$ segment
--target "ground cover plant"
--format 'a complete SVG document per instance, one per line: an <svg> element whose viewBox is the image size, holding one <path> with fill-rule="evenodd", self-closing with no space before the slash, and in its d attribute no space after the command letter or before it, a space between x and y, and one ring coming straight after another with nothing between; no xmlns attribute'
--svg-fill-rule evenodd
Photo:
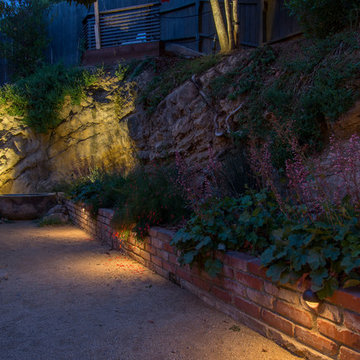
<svg viewBox="0 0 360 360"><path fill-rule="evenodd" d="M85 93L85 89L94 84L98 78L98 74L77 68L68 68L60 64L56 65L47 65L40 68L33 74L23 78L12 84L5 84L0 90L0 103L7 111L12 116L20 117L24 123L39 133L45 133L54 128L63 120L60 116L60 111L64 103L65 97L68 95L73 103L79 103L82 97Z"/></svg>
<svg viewBox="0 0 360 360"><path fill-rule="evenodd" d="M263 139L273 137L272 146L273 160L277 168L284 168L285 162L289 155L289 149L282 139L277 137L268 121L266 114L272 112L284 123L290 120L294 122L295 131L301 144L307 144L309 153L321 150L326 143L331 128L340 115L350 109L358 97L357 84L360 70L359 32L344 32L322 39L305 40L291 44L288 48L266 46L251 52L248 56L244 56L236 67L222 76L214 78L209 87L214 103L224 98L241 101L244 105L232 130L232 135L242 141L250 135Z"/></svg>
<svg viewBox="0 0 360 360"><path fill-rule="evenodd" d="M258 177L260 190L248 190L240 197L210 198L199 207L197 211L184 228L177 232L171 243L180 251L179 263L184 264L201 264L213 277L221 272L222 264L216 254L220 251L235 250L249 252L261 257L262 264L268 268L267 275L277 282L283 283L310 280L312 290L321 298L329 296L338 288L360 284L360 221L359 183L360 177L360 138L354 134L346 145L333 137L330 140L330 151L325 165L319 161L310 167L306 154L296 138L290 124L281 125L272 114L273 130L287 142L292 155L286 162L286 186L280 184L274 176L276 172L271 157L271 143L251 144L249 154L254 172ZM333 174L333 180L326 177L327 173ZM333 181L337 183L335 187Z"/></svg>

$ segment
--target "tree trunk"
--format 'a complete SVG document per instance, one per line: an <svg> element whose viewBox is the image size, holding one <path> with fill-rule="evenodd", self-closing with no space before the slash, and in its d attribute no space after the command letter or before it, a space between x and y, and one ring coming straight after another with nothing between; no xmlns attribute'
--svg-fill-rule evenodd
<svg viewBox="0 0 360 360"><path fill-rule="evenodd" d="M232 14L234 24L233 26L234 42L235 48L239 47L239 37L240 33L239 32L239 26L238 7L238 1L235 0L233 1Z"/></svg>
<svg viewBox="0 0 360 360"><path fill-rule="evenodd" d="M220 44L221 50L221 52L227 52L231 50L230 47L228 35L225 26L221 12L221 9L218 0L210 0L214 21Z"/></svg>
<svg viewBox="0 0 360 360"><path fill-rule="evenodd" d="M229 51L234 49L234 45L233 26L232 21L231 10L229 0L224 0L225 12L227 25L227 29L228 41Z"/></svg>

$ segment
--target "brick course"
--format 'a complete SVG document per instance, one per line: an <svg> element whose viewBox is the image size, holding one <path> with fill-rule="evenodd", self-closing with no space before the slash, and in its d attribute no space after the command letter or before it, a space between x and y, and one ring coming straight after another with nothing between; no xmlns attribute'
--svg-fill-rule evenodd
<svg viewBox="0 0 360 360"><path fill-rule="evenodd" d="M304 285L300 288L296 285L287 284L279 287L266 277L266 269L262 268L259 260L250 255L234 252L215 254L225 263L221 276L213 278L197 267L180 267L175 250L170 244L174 232L157 227L152 228L148 237L143 241L139 241L131 234L125 243L117 238L115 230L111 228L111 222L114 212L109 209L100 209L97 219L93 219L85 205L73 203L65 200L72 222L100 241L109 244L112 248L124 250L131 257L161 275L183 286L208 304L225 313L261 334L277 342L294 353L310 360L360 360L360 289L340 290L320 305L318 312L307 309L301 298Z"/></svg>

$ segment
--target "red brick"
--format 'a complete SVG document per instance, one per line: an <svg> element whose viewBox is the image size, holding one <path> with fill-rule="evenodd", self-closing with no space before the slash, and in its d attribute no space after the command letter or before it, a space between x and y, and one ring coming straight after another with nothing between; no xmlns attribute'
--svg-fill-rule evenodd
<svg viewBox="0 0 360 360"><path fill-rule="evenodd" d="M169 262L175 265L180 266L177 260L178 258L178 256L170 254L169 255Z"/></svg>
<svg viewBox="0 0 360 360"><path fill-rule="evenodd" d="M234 303L237 308L243 312L255 318L259 319L260 317L260 307L246 300L239 297L235 296Z"/></svg>
<svg viewBox="0 0 360 360"><path fill-rule="evenodd" d="M349 288L351 289L347 289L335 291L334 295L330 298L326 299L336 305L340 305L345 308L353 311L360 314L360 289L358 288Z"/></svg>
<svg viewBox="0 0 360 360"><path fill-rule="evenodd" d="M149 233L150 237L156 237L157 235L157 230L154 228L150 228Z"/></svg>
<svg viewBox="0 0 360 360"><path fill-rule="evenodd" d="M176 269L176 275L177 275L182 279L183 279L191 283L192 279L190 273L185 270L184 268L180 267Z"/></svg>
<svg viewBox="0 0 360 360"><path fill-rule="evenodd" d="M319 310L319 316L327 319L332 321L336 323L341 323L342 319L341 313L340 309L333 305L327 304L328 303L324 303L320 305Z"/></svg>
<svg viewBox="0 0 360 360"><path fill-rule="evenodd" d="M288 320L284 318L277 314L271 312L265 309L263 309L261 313L261 316L264 321L271 326L290 336L293 336L294 332L294 325Z"/></svg>
<svg viewBox="0 0 360 360"><path fill-rule="evenodd" d="M247 295L249 299L258 304L264 307L269 309L273 309L274 300L275 300L273 296L266 294L263 292L259 292L259 291L248 288L247 291Z"/></svg>
<svg viewBox="0 0 360 360"><path fill-rule="evenodd" d="M202 279L196 276L192 276L192 284L201 289L206 291L206 292L210 291L211 286L209 282Z"/></svg>
<svg viewBox="0 0 360 360"><path fill-rule="evenodd" d="M248 271L253 274L254 274L263 278L267 278L266 273L267 269L264 267L262 267L261 262L259 259L256 259L249 262L248 263Z"/></svg>
<svg viewBox="0 0 360 360"><path fill-rule="evenodd" d="M323 354L334 356L338 354L339 347L336 343L314 332L298 326L295 326L295 337L301 342L305 344L310 346L319 351Z"/></svg>
<svg viewBox="0 0 360 360"><path fill-rule="evenodd" d="M236 320L240 322L246 326L263 335L264 336L266 336L267 328L263 323L258 321L252 317L247 315L242 312L238 311L236 311L233 316Z"/></svg>
<svg viewBox="0 0 360 360"><path fill-rule="evenodd" d="M360 360L360 353L358 352L356 352L343 346L340 348L339 359L340 360Z"/></svg>
<svg viewBox="0 0 360 360"><path fill-rule="evenodd" d="M288 349L293 353L297 355L302 359L321 360L330 360L329 357L321 354L317 350L313 350L309 347L302 344L296 340L274 329L269 328L267 333L267 337L283 347Z"/></svg>
<svg viewBox="0 0 360 360"><path fill-rule="evenodd" d="M168 272L164 269L156 265L157 264L150 263L150 266L149 267L155 272L161 276L167 279L168 279Z"/></svg>
<svg viewBox="0 0 360 360"><path fill-rule="evenodd" d="M162 249L163 247L163 242L160 240L156 238L151 238L151 244L154 248L155 247L159 249Z"/></svg>
<svg viewBox="0 0 360 360"><path fill-rule="evenodd" d="M172 273L175 274L176 270L176 266L173 264L163 261L163 268L167 271Z"/></svg>
<svg viewBox="0 0 360 360"><path fill-rule="evenodd" d="M322 319L318 319L318 326L319 332L328 337L344 344L360 352L360 335L352 332L348 329L336 326L334 323Z"/></svg>
<svg viewBox="0 0 360 360"><path fill-rule="evenodd" d="M146 260L150 261L150 253L146 252L148 251L140 250L140 256Z"/></svg>
<svg viewBox="0 0 360 360"><path fill-rule="evenodd" d="M309 313L300 309L290 305L284 301L278 300L276 303L275 310L280 314L294 321L295 322L308 328L312 328L313 321L312 319L312 315Z"/></svg>
<svg viewBox="0 0 360 360"><path fill-rule="evenodd" d="M206 271L199 269L194 269L194 266L193 269L193 273L196 273L197 275L205 280L210 282L218 286L223 288L225 287L224 282L224 278L220 273L219 275L215 277L211 277Z"/></svg>
<svg viewBox="0 0 360 360"><path fill-rule="evenodd" d="M145 244L144 241L140 240L135 239L137 240L135 240L135 244L139 249L143 249L145 248Z"/></svg>
<svg viewBox="0 0 360 360"><path fill-rule="evenodd" d="M225 278L224 281L224 288L232 292L237 295L241 296L242 297L247 297L246 288L245 286L235 281Z"/></svg>
<svg viewBox="0 0 360 360"><path fill-rule="evenodd" d="M174 250L172 246L169 243L165 242L164 241L163 246L164 250L172 254L174 254Z"/></svg>
<svg viewBox="0 0 360 360"><path fill-rule="evenodd" d="M224 263L237 270L247 271L247 268L248 262L254 259L255 258L247 254L236 252L228 252L224 258Z"/></svg>
<svg viewBox="0 0 360 360"><path fill-rule="evenodd" d="M162 259L156 256L152 255L151 256L151 262L155 264L160 267L162 267Z"/></svg>
<svg viewBox="0 0 360 360"><path fill-rule="evenodd" d="M235 276L236 276L237 281L247 286L258 290L262 290L263 288L263 280L262 280L251 275L246 274L241 272L236 272Z"/></svg>
<svg viewBox="0 0 360 360"><path fill-rule="evenodd" d="M223 266L223 270L222 272L224 276L224 277L232 279L234 279L234 270L230 267L226 265Z"/></svg>
<svg viewBox="0 0 360 360"><path fill-rule="evenodd" d="M132 246L132 250L136 255L141 256L141 249L136 246Z"/></svg>
<svg viewBox="0 0 360 360"><path fill-rule="evenodd" d="M360 315L346 311L344 313L344 323L347 328L356 332L360 333Z"/></svg>
<svg viewBox="0 0 360 360"><path fill-rule="evenodd" d="M231 303L232 298L230 293L227 291L220 288L216 286L213 286L211 289L211 293L221 300L227 303Z"/></svg>
<svg viewBox="0 0 360 360"><path fill-rule="evenodd" d="M165 251L158 249L157 248L156 255L166 261L168 261L169 257L169 253Z"/></svg>
<svg viewBox="0 0 360 360"><path fill-rule="evenodd" d="M167 242L169 243L174 236L176 234L172 231L167 229L161 228L156 228L157 234L157 238L165 242Z"/></svg>

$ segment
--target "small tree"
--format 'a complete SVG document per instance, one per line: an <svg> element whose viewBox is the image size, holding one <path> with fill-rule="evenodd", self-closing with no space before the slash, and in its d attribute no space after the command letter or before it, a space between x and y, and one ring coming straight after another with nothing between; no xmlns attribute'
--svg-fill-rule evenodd
<svg viewBox="0 0 360 360"><path fill-rule="evenodd" d="M224 0L225 14L225 22L224 20L219 2L219 0L210 0L214 21L220 44L221 52L228 52L232 50L238 46L239 31L238 16L238 1L232 1L232 7L229 0Z"/></svg>
<svg viewBox="0 0 360 360"><path fill-rule="evenodd" d="M49 4L48 0L10 0L1 7L0 31L5 38L0 45L0 55L7 59L12 69L13 77L21 77L26 76L34 72L39 65L43 62L45 49L47 44L45 11Z"/></svg>

